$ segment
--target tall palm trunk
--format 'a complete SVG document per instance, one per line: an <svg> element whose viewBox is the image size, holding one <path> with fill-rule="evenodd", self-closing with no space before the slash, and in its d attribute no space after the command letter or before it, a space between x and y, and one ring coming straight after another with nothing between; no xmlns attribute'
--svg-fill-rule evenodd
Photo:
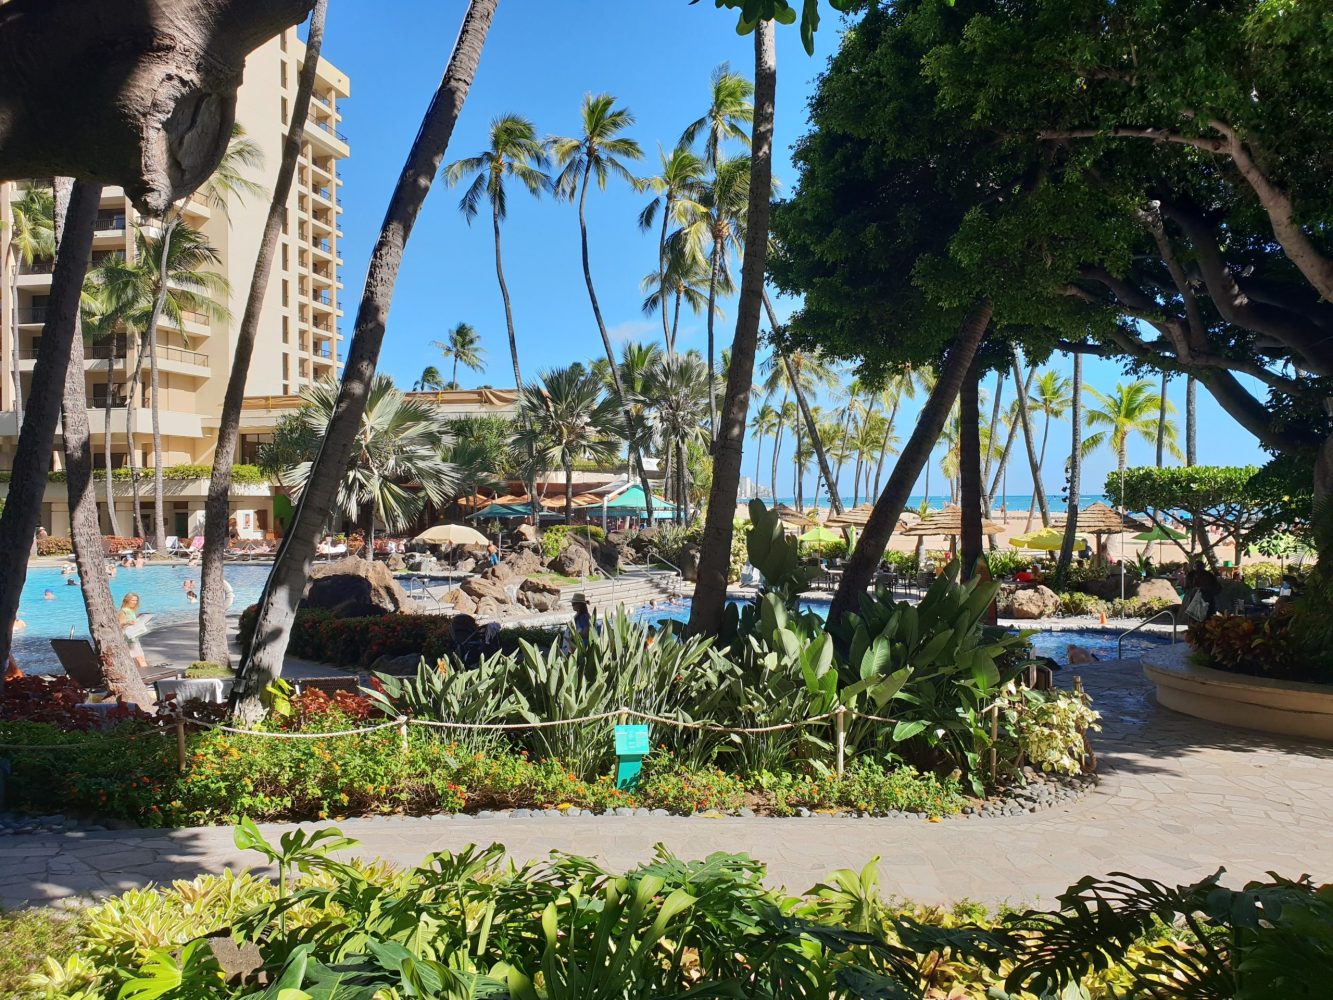
<svg viewBox="0 0 1333 1000"><path fill-rule="evenodd" d="M110 692L127 702L147 707L154 701L131 657L119 624L108 582L92 472L92 449L86 401L83 342L77 319L65 376L61 409L61 425L65 456L66 483L71 519L71 537L94 648ZM60 177L55 181L55 231L59 235L67 214L72 182Z"/></svg>
<svg viewBox="0 0 1333 1000"><path fill-rule="evenodd" d="M671 329L668 324L665 280L666 274L666 255L668 224L673 199L668 192L664 201L662 221L659 237L659 267L658 278L659 309L662 325L665 345L668 357L674 356L674 340ZM678 319L680 299L679 292L676 297L676 314Z"/></svg>
<svg viewBox="0 0 1333 1000"><path fill-rule="evenodd" d="M846 566L829 613L829 621L839 622L846 613L856 609L860 596L869 586L912 489L931 456L990 321L993 306L988 298L976 302L963 321L934 387L924 404L912 434L906 442L861 534L859 541Z"/></svg>
<svg viewBox="0 0 1333 1000"><path fill-rule="evenodd" d="M1164 466L1165 444L1165 433L1167 414L1167 405L1168 373L1162 372L1161 378L1159 410L1156 433L1156 443L1155 466L1160 469Z"/></svg>
<svg viewBox="0 0 1333 1000"><path fill-rule="evenodd" d="M843 508L836 480L830 473L830 468L822 440L800 383L796 369L789 356L783 354L783 361L790 383L809 435L811 444L817 459L820 473L829 486L831 508L835 514L843 514ZM763 303L771 325L775 332L778 328L777 317L765 288L763 292Z"/></svg>
<svg viewBox="0 0 1333 1000"><path fill-rule="evenodd" d="M1026 445L1033 484L1033 497L1041 513L1043 527L1050 526L1050 510L1041 477L1041 473L1031 428L1027 392L1025 388L1017 389L1018 385L1021 381L1021 367L1018 351L1015 346L1012 353L1012 360L1018 398L1018 412L1024 439ZM1025 531L1030 530L1031 524L1030 519Z"/></svg>
<svg viewBox="0 0 1333 1000"><path fill-rule="evenodd" d="M520 393L523 387L511 300L503 270L501 242L501 222L498 205L492 200L492 215L497 279L505 311L506 325L516 388ZM534 443L529 435L528 440L528 477L525 483L532 506L531 515L535 527L539 522L538 509L535 502L536 492L536 481ZM527 419L525 415L523 418L525 430Z"/></svg>
<svg viewBox="0 0 1333 1000"><path fill-rule="evenodd" d="M245 311L238 331L233 360L223 403L213 465L206 502L201 573L199 659L225 666L230 660L227 638L224 568L233 466L237 448L243 400L275 254L285 216L317 72L327 14L328 0L317 0L310 21L304 59L270 205L256 259Z"/></svg>
<svg viewBox="0 0 1333 1000"><path fill-rule="evenodd" d="M841 432L843 446L840 451L838 462L834 470L834 477L836 481L841 482L841 477L848 449L847 444L849 437L852 414L856 399L855 394L850 394L844 411Z"/></svg>
<svg viewBox="0 0 1333 1000"><path fill-rule="evenodd" d="M573 467L571 462L567 461L563 463L563 469L565 476L565 524L568 525L572 524L572 514L573 492L572 477Z"/></svg>
<svg viewBox="0 0 1333 1000"><path fill-rule="evenodd" d="M712 441L714 463L697 581L688 629L695 635L715 635L720 631L725 604L732 537L743 446L763 301L768 242L776 83L776 53L772 20L760 20L754 29L755 83L751 172L746 233L737 319L718 434Z"/></svg>
<svg viewBox="0 0 1333 1000"><path fill-rule="evenodd" d="M719 282L723 242L715 227L713 235L713 244L710 256L710 272L706 327L707 331L707 353L709 400L709 435L710 447L716 445L718 426L717 399L715 372L715 318L717 286Z"/></svg>
<svg viewBox="0 0 1333 1000"><path fill-rule="evenodd" d="M802 427L799 421L795 428L795 447L793 457L793 498L797 511L803 511L803 499L801 487L801 455L803 442L802 437Z"/></svg>
<svg viewBox="0 0 1333 1000"><path fill-rule="evenodd" d="M135 433L139 392L140 391L142 359L147 349L146 333L140 336L134 358L126 360L131 369L127 388L126 411L127 455L130 474L132 499L132 529L136 538L145 538L146 534L143 523L138 460Z"/></svg>
<svg viewBox="0 0 1333 1000"><path fill-rule="evenodd" d="M165 553L164 492L163 447L160 424L160 378L157 347L158 329L169 291L168 276L170 241L174 236L178 220L174 219L163 227L158 279L159 286L149 318L146 336L149 355L151 402L150 412L154 455L153 496L153 511L154 547L158 553Z"/></svg>
<svg viewBox="0 0 1333 1000"><path fill-rule="evenodd" d="M1005 446L1002 452L989 489L989 495L993 498L1000 487L1002 481L1005 481L1007 467L1018 432L1018 423L1014 420L1009 428ZM1030 393L1036 372L1036 365L1029 367L1027 378L1023 384L1025 393Z"/></svg>
<svg viewBox="0 0 1333 1000"><path fill-rule="evenodd" d="M1082 445L1081 432L1082 410L1081 403L1082 381L1082 369L1081 354L1073 353L1071 420L1072 427L1069 475L1069 496L1065 529L1056 570L1057 588L1062 589L1070 568L1077 532L1077 522L1081 489L1081 459Z"/></svg>
<svg viewBox="0 0 1333 1000"><path fill-rule="evenodd" d="M895 394L886 425L885 431L880 448L874 474L873 489L874 493L878 493L881 480L884 461L888 450L900 402L897 394ZM867 497L871 496L871 491L867 489Z"/></svg>
<svg viewBox="0 0 1333 1000"><path fill-rule="evenodd" d="M756 437L755 458L755 471L754 476L755 492L758 496L760 479L760 468L762 457L762 450L765 439L767 435L761 431Z"/></svg>
<svg viewBox="0 0 1333 1000"><path fill-rule="evenodd" d="M582 263L585 281L593 313L604 348L617 401L620 405L625 422L627 437L627 444L633 459L633 465L640 480L645 499L646 512L650 525L653 521L652 492L643 461L636 421L625 391L611 341L603 319L591 274L586 216L586 203L591 171L591 158L587 159L583 175L578 206L578 218L580 230Z"/></svg>
<svg viewBox="0 0 1333 1000"><path fill-rule="evenodd" d="M458 355L455 353L453 361L451 379L451 387L455 389L460 388L457 379Z"/></svg>
<svg viewBox="0 0 1333 1000"><path fill-rule="evenodd" d="M13 402L16 424L21 426L24 419L24 413L21 371L21 340L18 329L20 316L18 306L18 283L17 279L20 260L20 255L11 242L11 258L9 290L9 300L11 317L10 334L11 360L11 369L14 397Z"/></svg>
<svg viewBox="0 0 1333 1000"><path fill-rule="evenodd" d="M1196 427L1197 411L1196 407L1197 381L1193 376L1188 376L1186 391L1186 466L1193 466L1197 464L1196 434Z"/></svg>
<svg viewBox="0 0 1333 1000"><path fill-rule="evenodd" d="M105 493L108 516L108 525L112 536L121 537L119 518L116 510L112 462L112 420L116 338L113 334L109 339L106 386L106 399L104 407L104 425L103 444L105 473Z"/></svg>
<svg viewBox="0 0 1333 1000"><path fill-rule="evenodd" d="M254 647L247 653L233 696L233 707L243 722L262 714L261 694L282 669L293 619L305 586L318 535L331 509L355 440L383 340L390 303L406 245L440 165L477 68L498 0L470 0L459 36L446 71L428 109L390 201L372 257L335 408L289 529L282 541L259 604Z"/></svg>
<svg viewBox="0 0 1333 1000"><path fill-rule="evenodd" d="M668 354L674 354L674 348L677 338L683 296L679 287L675 295L672 323L668 340L669 344Z"/></svg>
<svg viewBox="0 0 1333 1000"><path fill-rule="evenodd" d="M6 582L0 589L0 665L7 664L21 590L26 577L28 560L40 518L56 428L62 408L66 375L78 330L80 298L91 255L92 235L101 192L100 185L76 181L71 195L61 247L57 255L42 336L31 381L28 404L11 467L11 479L5 505L0 514L0 579Z"/></svg>
<svg viewBox="0 0 1333 1000"><path fill-rule="evenodd" d="M961 563L963 578L968 580L975 574L983 549L982 518L982 481L980 415L979 407L981 371L975 358L972 365L962 381L959 398L960 425L959 430L959 461L961 540Z"/></svg>

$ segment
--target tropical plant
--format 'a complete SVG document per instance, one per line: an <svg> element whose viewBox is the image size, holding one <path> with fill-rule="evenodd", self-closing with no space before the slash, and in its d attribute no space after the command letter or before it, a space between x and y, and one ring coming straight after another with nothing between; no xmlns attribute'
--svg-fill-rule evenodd
<svg viewBox="0 0 1333 1000"><path fill-rule="evenodd" d="M459 364L473 371L482 372L485 368L484 359L485 351L480 344L480 337L472 326L466 323L459 323L449 331L444 341L432 341L431 345L439 350L443 359L452 364L450 380L447 387L451 389L461 388L456 378Z"/></svg>
<svg viewBox="0 0 1333 1000"><path fill-rule="evenodd" d="M652 490L637 441L638 433L626 388L622 382L609 334L603 319L591 272L586 214L587 193L593 180L603 191L613 174L637 189L642 185L624 162L643 158L642 149L636 141L621 134L635 124L635 117L627 107L616 107L616 100L611 94L585 95L580 113L580 131L577 136L552 138L548 141L552 156L561 169L554 182L556 196L577 202L583 272L591 306L612 380L615 400L620 406L634 466L644 493L648 517L652 517Z"/></svg>
<svg viewBox="0 0 1333 1000"><path fill-rule="evenodd" d="M450 387L450 383L445 380L437 367L433 365L424 366L420 376L413 382L412 391L421 392L436 392L444 390Z"/></svg>
<svg viewBox="0 0 1333 1000"><path fill-rule="evenodd" d="M659 358L647 371L638 397L659 454L672 455L672 469L676 482L674 493L677 499L677 521L688 521L689 493L687 452L692 444L708 440L706 428L708 380L704 361L693 351Z"/></svg>
<svg viewBox="0 0 1333 1000"><path fill-rule="evenodd" d="M1117 473L1123 475L1127 462L1128 439L1133 435L1150 442L1155 441L1158 431L1158 411L1164 408L1169 413L1175 413L1174 406L1160 397L1147 379L1129 383L1117 383L1114 393L1104 393L1092 386L1085 386L1086 393L1097 405L1089 408L1085 414L1085 423L1088 428L1103 428L1083 438L1081 446L1083 458L1103 447L1109 446L1117 457ZM1183 457L1177 443L1177 429L1174 421L1167 420L1162 431L1169 451L1177 459Z"/></svg>
<svg viewBox="0 0 1333 1000"><path fill-rule="evenodd" d="M594 374L577 365L541 372L541 382L524 385L519 396L518 411L521 427L515 440L547 468L559 467L565 475L565 523L572 522L573 502L573 465L579 460L611 461L618 449L618 435L624 430L618 415L622 405L604 394L602 381Z"/></svg>
<svg viewBox="0 0 1333 1000"><path fill-rule="evenodd" d="M21 354L18 330L20 318L18 307L18 277L20 266L32 267L36 262L53 259L56 252L56 235L54 225L54 198L51 188L31 184L10 208L11 218L9 244L11 261L9 269L10 285L8 291L10 310L11 375L13 382L14 411L19 425L23 420L23 393L21 381Z"/></svg>
<svg viewBox="0 0 1333 1000"><path fill-rule="evenodd" d="M642 232L651 229L660 212L661 222L658 237L658 264L655 283L645 279L645 284L654 292L644 303L645 314L660 309L665 346L669 355L675 351L675 327L668 322L667 299L675 291L677 295L677 320L679 313L679 299L685 292L687 270L694 263L688 247L682 247L679 240L673 248L667 239L670 224L686 226L704 210L696 199L701 190L705 169L704 163L682 143L669 154L659 149L661 172L656 176L642 179L641 184L655 195L639 214L638 223Z"/></svg>
<svg viewBox="0 0 1333 1000"><path fill-rule="evenodd" d="M731 72L729 64L724 62L713 70L709 80L710 104L704 115L687 126L680 139L681 146L692 147L702 136L703 144L703 164L714 169L722 155L722 147L729 140L737 141L748 149L751 143L748 128L754 121L754 108L751 100L754 95L754 85L742 76Z"/></svg>
<svg viewBox="0 0 1333 1000"><path fill-rule="evenodd" d="M334 502L337 513L366 526L366 558L372 558L376 519L392 531L401 531L413 523L428 501L441 507L456 488L457 469L443 457L448 446L446 427L434 406L406 397L386 374L375 376L362 414L362 428ZM317 438L328 426L337 402L338 386L332 379L324 379L303 390L300 418ZM312 462L308 459L282 471L281 480L298 498L308 483Z"/></svg>
<svg viewBox="0 0 1333 1000"><path fill-rule="evenodd" d="M123 324L120 312L111 301L98 267L91 270L86 278L81 303L81 322L84 339L95 349L94 357L104 349L106 368L103 447L104 467L108 473L105 478L105 497L111 534L118 536L122 534L115 502L111 471L112 467L112 410L115 403L115 379L116 363L122 341L117 335Z"/></svg>

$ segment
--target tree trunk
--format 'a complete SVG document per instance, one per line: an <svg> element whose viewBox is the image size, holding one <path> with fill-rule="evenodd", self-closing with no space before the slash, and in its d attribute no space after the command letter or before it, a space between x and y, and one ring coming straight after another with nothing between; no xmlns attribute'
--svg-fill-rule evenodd
<svg viewBox="0 0 1333 1000"><path fill-rule="evenodd" d="M155 701L132 659L119 624L105 570L105 557L98 518L96 493L92 477L92 450L87 411L83 343L76 313L76 326L65 376L61 412L61 427L64 446L67 492L71 518L71 537L93 645L109 690L124 701L147 708ZM60 233L65 221L72 183L61 177L55 181L55 232Z"/></svg>
<svg viewBox="0 0 1333 1000"><path fill-rule="evenodd" d="M666 274L666 254L668 223L671 212L672 198L668 193L664 201L662 223L659 236L659 280L658 285L659 309L668 359L674 355L674 342L668 321L665 280ZM679 295L677 295L677 311L679 308Z"/></svg>
<svg viewBox="0 0 1333 1000"><path fill-rule="evenodd" d="M836 622L858 606L859 596L869 586L912 489L931 456L990 321L993 306L988 298L975 303L963 322L934 387L924 405L912 434L905 444L861 534L859 541L846 566L829 613L829 621Z"/></svg>
<svg viewBox="0 0 1333 1000"><path fill-rule="evenodd" d="M151 409L150 407L154 455L153 496L154 511L153 516L154 541L153 546L158 553L165 552L163 449L160 427L160 396L157 340L159 323L169 293L168 282L168 261L171 240L175 234L176 226L181 224L177 218L163 226L160 264L158 277L159 287L148 322L147 337L150 371Z"/></svg>
<svg viewBox="0 0 1333 1000"><path fill-rule="evenodd" d="M981 372L974 356L973 362L962 382L959 397L960 422L959 431L959 460L962 579L969 579L975 574L983 549L982 518L982 484L980 414L979 408Z"/></svg>
<svg viewBox="0 0 1333 1000"><path fill-rule="evenodd" d="M843 514L843 506L839 493L837 481L830 473L830 469L821 437L799 381L797 372L789 356L784 354L782 358L789 380L818 461L820 473L829 486L830 504L834 514ZM770 324L775 332L779 325L770 299L765 288L763 292L763 302ZM816 490L816 504L818 501L818 494Z"/></svg>
<svg viewBox="0 0 1333 1000"><path fill-rule="evenodd" d="M4 507L0 515L0 577L7 585L0 589L0 666L8 662L14 625L29 557L40 518L56 428L62 406L66 376L77 332L81 290L90 260L93 229L100 198L100 186L80 182L74 184L59 254L56 260L43 331L31 381L29 399L11 468L12 474Z"/></svg>
<svg viewBox="0 0 1333 1000"><path fill-rule="evenodd" d="M1164 371L1161 375L1160 398L1159 410L1156 434L1156 443L1155 466L1160 469L1164 466L1165 433L1167 414L1167 400L1168 374Z"/></svg>
<svg viewBox="0 0 1333 1000"><path fill-rule="evenodd" d="M735 507L763 300L769 229L776 81L776 56L773 20L759 20L754 31L755 73L754 116L752 130L752 163L742 276L737 318L719 431L713 442L714 465L697 580L688 628L693 635L715 635L720 631L725 606Z"/></svg>
<svg viewBox="0 0 1333 1000"><path fill-rule="evenodd" d="M104 435L105 493L110 533L118 537L122 535L118 515L116 511L112 461L112 420L116 337L112 335L109 339L106 386L107 392L104 410Z"/></svg>
<svg viewBox="0 0 1333 1000"><path fill-rule="evenodd" d="M1191 467L1197 464L1196 433L1196 414L1197 380L1192 376L1187 376L1186 397L1186 465Z"/></svg>
<svg viewBox="0 0 1333 1000"><path fill-rule="evenodd" d="M1002 369L996 372L996 381L991 420L989 426L989 440L983 457L982 474L983 503L987 517L991 512L992 498L990 493L985 490L985 485L990 480L995 458L994 449L999 426L1004 382L1006 373Z"/></svg>
<svg viewBox="0 0 1333 1000"><path fill-rule="evenodd" d="M1081 457L1082 445L1081 432L1082 410L1081 402L1082 384L1082 362L1080 354L1074 352L1073 360L1071 419L1072 426L1066 527L1056 569L1057 589L1063 589L1071 564L1073 550L1076 542L1081 484Z"/></svg>
<svg viewBox="0 0 1333 1000"><path fill-rule="evenodd" d="M1050 511L1041 477L1041 473L1031 429L1028 408L1028 396L1025 388L1018 388L1021 378L1021 366L1017 348L1014 347L1012 361L1018 399L1018 410L1023 434L1027 449L1033 483L1033 493L1041 513L1043 527L1048 527L1050 523Z"/></svg>
<svg viewBox="0 0 1333 1000"><path fill-rule="evenodd" d="M427 111L392 196L372 257L335 409L289 529L283 539L259 604L254 644L244 660L233 696L233 707L243 722L262 714L260 697L273 678L280 676L294 618L308 575L317 537L333 503L355 441L384 336L389 307L408 238L441 163L473 78L499 0L470 0L450 63Z"/></svg>
<svg viewBox="0 0 1333 1000"><path fill-rule="evenodd" d="M136 420L139 391L141 379L141 360L146 350L146 336L140 336L134 359L127 359L127 365L130 369L127 389L126 406L127 457L130 474L132 499L132 528L135 538L146 538L142 518L139 470L136 441L134 431Z"/></svg>
<svg viewBox="0 0 1333 1000"><path fill-rule="evenodd" d="M715 313L717 285L719 280L722 242L714 232L714 241L710 258L710 275L706 325L707 333L707 350L709 405L709 435L710 449L715 451L718 431L717 396L715 380Z"/></svg>
<svg viewBox="0 0 1333 1000"><path fill-rule="evenodd" d="M593 313L605 351L616 398L621 407L634 468L639 478L645 498L646 511L649 523L653 522L652 493L641 453L637 423L625 392L612 344L603 319L591 274L585 209L591 169L591 159L585 166L578 206L583 271Z"/></svg>
<svg viewBox="0 0 1333 1000"><path fill-rule="evenodd" d="M888 418L875 469L873 491L878 494L884 462L890 442L892 432L900 402L899 397L895 394ZM871 496L871 491L867 489L867 497Z"/></svg>
<svg viewBox="0 0 1333 1000"><path fill-rule="evenodd" d="M772 501L776 506L777 500L777 481L780 456L780 450L785 427L782 416L787 401L788 391L784 390L782 402L779 408L772 455L771 482Z"/></svg>
<svg viewBox="0 0 1333 1000"><path fill-rule="evenodd" d="M682 300L682 293L678 290L675 295L673 315L669 338L669 354L674 354L674 347L676 342L680 316Z"/></svg>
<svg viewBox="0 0 1333 1000"><path fill-rule="evenodd" d="M24 419L23 398L21 374L21 339L19 335L18 286L17 278L20 260L19 255L11 242L11 255L9 299L11 319L11 369L14 397L13 408L16 424L21 427Z"/></svg>
<svg viewBox="0 0 1333 1000"><path fill-rule="evenodd" d="M243 400L275 254L286 212L296 166L299 158L323 40L329 0L317 0L310 21L304 59L270 205L256 259L245 310L239 329L221 415L211 477L205 506L204 541L201 573L199 659L227 666L230 661L227 637L224 567L233 467L238 441Z"/></svg>
<svg viewBox="0 0 1333 1000"><path fill-rule="evenodd" d="M565 478L565 524L568 525L572 524L572 509L573 495L572 476L573 468L571 462L564 462L563 467Z"/></svg>
<svg viewBox="0 0 1333 1000"><path fill-rule="evenodd" d="M1006 477L1007 467L1018 430L1018 422L1012 422L1007 435L1005 447L1001 455L990 486L989 494L993 499L1003 480L1006 485L1005 493L1007 502L1007 482ZM1029 392L1033 383L1036 371L1036 365L1030 367L1027 377L1024 383L1025 391Z"/></svg>

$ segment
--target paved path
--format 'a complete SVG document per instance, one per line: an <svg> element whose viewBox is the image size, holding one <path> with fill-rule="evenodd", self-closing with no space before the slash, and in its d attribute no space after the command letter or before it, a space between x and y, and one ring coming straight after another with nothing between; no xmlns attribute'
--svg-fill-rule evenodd
<svg viewBox="0 0 1333 1000"><path fill-rule="evenodd" d="M1175 883L1205 876L1225 864L1230 885L1261 876L1268 870L1333 881L1333 747L1285 740L1190 719L1157 707L1136 663L1105 663L1081 669L1105 722L1096 742L1105 781L1097 791L1071 806L1020 817L957 819L937 823L889 819L718 819L603 817L549 818L381 818L343 822L343 831L362 840L362 853L410 866L428 852L498 840L520 859L539 858L555 847L594 856L613 867L627 867L647 857L659 841L681 856L699 857L713 851L746 851L768 863L770 881L801 892L836 867L857 867L879 854L884 892L930 903L969 898L991 904L1050 903L1053 895L1084 874L1122 870ZM233 849L229 828L207 828L165 832L135 831L0 838L0 906L118 890L253 862Z"/></svg>

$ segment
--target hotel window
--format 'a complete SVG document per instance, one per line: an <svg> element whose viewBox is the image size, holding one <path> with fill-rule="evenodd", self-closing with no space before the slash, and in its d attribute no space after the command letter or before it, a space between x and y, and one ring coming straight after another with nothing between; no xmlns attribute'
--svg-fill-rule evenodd
<svg viewBox="0 0 1333 1000"><path fill-rule="evenodd" d="M289 282L285 280L282 283L281 304L286 307L289 303Z"/></svg>
<svg viewBox="0 0 1333 1000"><path fill-rule="evenodd" d="M282 341L284 344L289 343L289 318L286 316L282 316Z"/></svg>
<svg viewBox="0 0 1333 1000"><path fill-rule="evenodd" d="M281 120L283 125L285 126L289 124L289 112L288 101L285 97L281 99Z"/></svg>
<svg viewBox="0 0 1333 1000"><path fill-rule="evenodd" d="M285 89L288 85L288 66L285 60L280 65L280 85Z"/></svg>

